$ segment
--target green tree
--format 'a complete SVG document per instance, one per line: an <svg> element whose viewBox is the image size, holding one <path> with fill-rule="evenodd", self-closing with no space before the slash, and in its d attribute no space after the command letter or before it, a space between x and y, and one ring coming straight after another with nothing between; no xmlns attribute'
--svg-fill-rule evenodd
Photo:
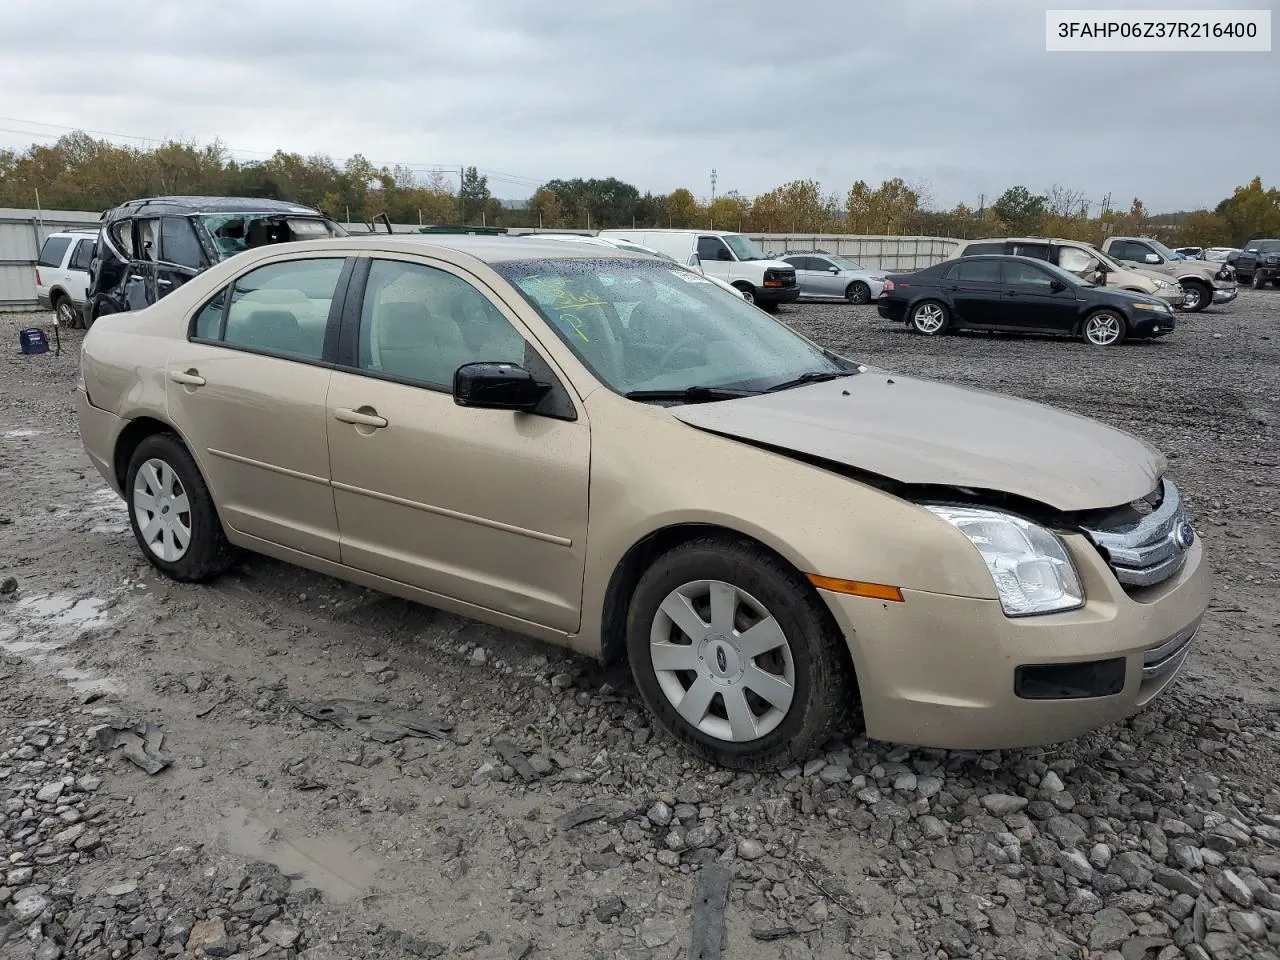
<svg viewBox="0 0 1280 960"><path fill-rule="evenodd" d="M1047 196L1033 194L1024 186L1009 187L992 205L992 211L1014 232L1032 233L1039 229L1048 203Z"/></svg>
<svg viewBox="0 0 1280 960"><path fill-rule="evenodd" d="M666 198L666 212L669 226L679 228L693 227L698 219L700 211L698 203L690 191L684 188L677 188Z"/></svg>
<svg viewBox="0 0 1280 960"><path fill-rule="evenodd" d="M707 208L708 220L708 227L718 229L737 230L744 229L748 222L751 210L751 202L736 192L732 191L715 199Z"/></svg>
<svg viewBox="0 0 1280 960"><path fill-rule="evenodd" d="M479 174L475 166L464 168L462 173L458 197L460 212L465 224L479 224L486 202L491 198L487 184L487 177Z"/></svg>
<svg viewBox="0 0 1280 960"><path fill-rule="evenodd" d="M561 227L564 214L559 196L554 190L541 186L534 194L529 203L529 209L534 216L530 226L537 226L545 228Z"/></svg>
<svg viewBox="0 0 1280 960"><path fill-rule="evenodd" d="M1242 245L1252 239L1280 236L1280 191L1276 188L1264 189L1261 178L1256 176L1247 185L1236 188L1232 196L1219 203L1216 211L1228 224L1234 245Z"/></svg>

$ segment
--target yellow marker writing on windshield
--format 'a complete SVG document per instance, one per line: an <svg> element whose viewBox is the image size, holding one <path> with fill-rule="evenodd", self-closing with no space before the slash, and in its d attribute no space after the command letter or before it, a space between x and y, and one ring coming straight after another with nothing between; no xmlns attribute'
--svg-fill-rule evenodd
<svg viewBox="0 0 1280 960"><path fill-rule="evenodd" d="M590 342L589 337L583 332L581 328L584 318L568 314L562 313L559 318L567 324L580 339L584 342Z"/></svg>

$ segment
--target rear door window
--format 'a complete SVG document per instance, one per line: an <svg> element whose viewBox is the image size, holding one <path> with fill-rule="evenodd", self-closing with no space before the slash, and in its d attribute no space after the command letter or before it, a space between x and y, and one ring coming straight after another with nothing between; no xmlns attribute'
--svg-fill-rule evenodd
<svg viewBox="0 0 1280 960"><path fill-rule="evenodd" d="M89 271L91 263L95 244L94 239L81 239L78 243L69 265L70 269L82 271Z"/></svg>
<svg viewBox="0 0 1280 960"><path fill-rule="evenodd" d="M141 219L137 221L137 230L138 246L137 255L139 259L152 262L157 261L159 254L159 221L156 217L149 219Z"/></svg>
<svg viewBox="0 0 1280 960"><path fill-rule="evenodd" d="M66 252L72 241L70 237L49 237L43 245L37 261L40 266L56 268L61 266Z"/></svg>
<svg viewBox="0 0 1280 960"><path fill-rule="evenodd" d="M1003 265L1003 279L1005 284L1012 286L1040 288L1048 292L1052 279L1048 273L1032 265L1015 261L1005 261Z"/></svg>
<svg viewBox="0 0 1280 960"><path fill-rule="evenodd" d="M1029 257L1042 260L1047 262L1051 262L1051 247L1047 244L1025 243L1016 243L1012 252L1016 255Z"/></svg>
<svg viewBox="0 0 1280 960"><path fill-rule="evenodd" d="M985 283L998 284L1000 280L1000 265L998 260L975 260L973 261L963 261L954 265L949 272L948 279L969 283Z"/></svg>
<svg viewBox="0 0 1280 960"><path fill-rule="evenodd" d="M204 264L204 257L198 240L190 222L184 217L167 216L161 219L160 261L199 270Z"/></svg>

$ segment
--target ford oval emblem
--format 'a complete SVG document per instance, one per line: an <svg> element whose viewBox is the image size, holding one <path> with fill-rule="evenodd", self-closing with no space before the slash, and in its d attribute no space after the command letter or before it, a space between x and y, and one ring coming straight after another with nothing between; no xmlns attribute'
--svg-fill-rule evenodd
<svg viewBox="0 0 1280 960"><path fill-rule="evenodd" d="M723 646L718 646L716 650L716 660L718 669L722 673L726 672L728 664L727 661L727 656Z"/></svg>
<svg viewBox="0 0 1280 960"><path fill-rule="evenodd" d="M1183 550L1189 549L1194 542L1195 538L1194 530L1190 523L1184 520L1179 523L1175 528L1173 532L1173 538L1178 547Z"/></svg>

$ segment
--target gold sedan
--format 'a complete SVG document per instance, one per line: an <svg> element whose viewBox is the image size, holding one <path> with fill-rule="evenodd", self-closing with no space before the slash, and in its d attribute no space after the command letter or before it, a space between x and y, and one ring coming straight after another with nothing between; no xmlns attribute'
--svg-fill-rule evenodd
<svg viewBox="0 0 1280 960"><path fill-rule="evenodd" d="M1133 713L1167 686L1185 662L1210 593L1210 572L1162 455L1131 435L1042 405L887 373L828 352L688 269L623 252L521 237L382 237L296 242L246 252L203 272L146 310L102 317L84 339L78 415L87 454L126 503L139 545L152 564L177 581L206 581L224 571L239 547L613 660L627 658L643 700L670 734L702 756L735 768L769 768L807 758L858 708L869 737L941 747L996 748L1059 741Z"/></svg>

